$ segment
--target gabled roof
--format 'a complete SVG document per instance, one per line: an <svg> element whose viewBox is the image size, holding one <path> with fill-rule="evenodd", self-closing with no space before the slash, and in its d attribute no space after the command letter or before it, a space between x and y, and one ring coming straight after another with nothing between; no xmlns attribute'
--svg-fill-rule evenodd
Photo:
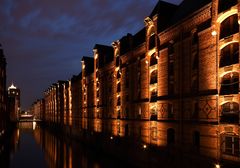
<svg viewBox="0 0 240 168"><path fill-rule="evenodd" d="M208 4L212 2L212 0L184 0L178 7L174 15L171 20L171 24L174 24L178 22L191 14L196 11Z"/></svg>
<svg viewBox="0 0 240 168"><path fill-rule="evenodd" d="M108 46L104 45L96 44L94 48L95 49L97 50L99 59L99 68L100 68L106 65L112 61L113 61L114 55L114 51L112 46Z"/></svg>
<svg viewBox="0 0 240 168"><path fill-rule="evenodd" d="M92 57L83 56L82 58L82 62L83 60L85 64L85 71L86 75L88 75L94 72L94 58Z"/></svg>
<svg viewBox="0 0 240 168"><path fill-rule="evenodd" d="M139 46L140 45L145 42L146 36L146 28L145 27L142 29L133 36L133 48L135 48Z"/></svg>
<svg viewBox="0 0 240 168"><path fill-rule="evenodd" d="M149 16L152 20L155 15L158 15L158 32L160 32L173 25L179 22L185 18L189 16L194 12L198 10L208 4L212 2L212 0L184 0L178 5L173 4L160 0L159 0ZM134 48L135 48L145 42L146 31L145 27L138 32L134 35L128 34L120 39L120 46L121 44L120 51L120 55L122 55Z"/></svg>
<svg viewBox="0 0 240 168"><path fill-rule="evenodd" d="M159 0L157 4L154 8L149 16L149 17L153 18L152 17L157 14L160 15L158 14L162 15L163 13L163 15L167 14L171 14L173 10L174 12L178 6L174 4L170 3L160 0Z"/></svg>

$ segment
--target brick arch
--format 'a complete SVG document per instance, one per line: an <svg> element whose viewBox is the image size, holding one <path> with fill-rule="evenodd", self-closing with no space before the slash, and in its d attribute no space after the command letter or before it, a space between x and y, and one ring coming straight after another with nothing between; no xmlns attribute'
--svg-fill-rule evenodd
<svg viewBox="0 0 240 168"><path fill-rule="evenodd" d="M157 77L158 73L157 70L155 70L151 72L150 79L150 84L158 83L157 82Z"/></svg>
<svg viewBox="0 0 240 168"><path fill-rule="evenodd" d="M239 32L238 16L238 14L233 14L227 17L223 20L222 21L220 24L220 39L222 39L232 35L238 32Z"/></svg>
<svg viewBox="0 0 240 168"><path fill-rule="evenodd" d="M228 72L230 73L226 73L223 77L222 75L221 82L220 94L222 95L233 94L237 94L239 90L239 73L237 72Z"/></svg>
<svg viewBox="0 0 240 168"><path fill-rule="evenodd" d="M157 60L156 53L153 53L150 58L150 66L153 65L157 64Z"/></svg>
<svg viewBox="0 0 240 168"><path fill-rule="evenodd" d="M233 43L228 43L228 45L224 46L221 50L220 54L220 58L219 67L229 66L230 65L234 64L239 63L239 43L237 42L231 42Z"/></svg>

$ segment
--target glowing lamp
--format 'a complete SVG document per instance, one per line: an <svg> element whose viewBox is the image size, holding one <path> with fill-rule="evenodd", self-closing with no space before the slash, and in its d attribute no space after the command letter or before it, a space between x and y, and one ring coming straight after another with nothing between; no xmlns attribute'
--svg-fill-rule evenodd
<svg viewBox="0 0 240 168"><path fill-rule="evenodd" d="M212 36L216 36L217 34L216 30L214 30L211 32Z"/></svg>

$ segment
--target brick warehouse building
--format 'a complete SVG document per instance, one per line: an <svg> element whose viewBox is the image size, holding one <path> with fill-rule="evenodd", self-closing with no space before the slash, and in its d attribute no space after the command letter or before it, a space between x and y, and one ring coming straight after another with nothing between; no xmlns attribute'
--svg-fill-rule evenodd
<svg viewBox="0 0 240 168"><path fill-rule="evenodd" d="M68 81L67 87L70 87L70 91L63 91L65 87L54 84L45 93L46 120L51 123L64 123L63 117L67 117L66 121L75 121L66 123L69 128L74 127L80 130L102 133L109 136L128 137L138 143L155 145L159 147L172 147L193 153L199 154L214 158L240 162L239 141L240 130L239 125L240 121L239 104L240 100L239 87L239 18L240 2L236 0L185 0L179 5L174 5L160 0L149 16L144 19L145 27L134 35L129 34L112 43L112 47L96 44L93 50L93 57L82 57L82 71L78 78ZM68 94L68 100L64 100L64 94ZM63 107L67 107L70 109L64 112ZM58 107L58 103L64 103Z"/></svg>

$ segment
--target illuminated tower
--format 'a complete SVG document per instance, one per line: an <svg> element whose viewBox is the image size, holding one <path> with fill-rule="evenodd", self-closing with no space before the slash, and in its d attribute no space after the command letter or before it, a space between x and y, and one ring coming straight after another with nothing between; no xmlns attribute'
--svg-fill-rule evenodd
<svg viewBox="0 0 240 168"><path fill-rule="evenodd" d="M20 109L20 89L15 86L12 84L8 89L8 108L10 115L10 120L13 121L17 121L19 117Z"/></svg>

